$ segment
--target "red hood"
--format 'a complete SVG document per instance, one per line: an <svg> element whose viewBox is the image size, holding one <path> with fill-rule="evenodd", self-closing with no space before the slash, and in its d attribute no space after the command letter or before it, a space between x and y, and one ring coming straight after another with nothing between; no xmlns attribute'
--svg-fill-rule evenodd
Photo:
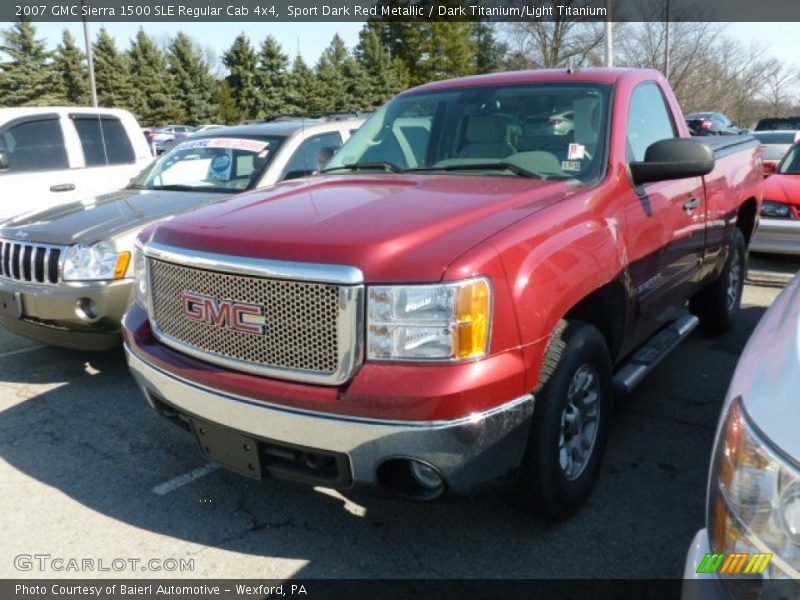
<svg viewBox="0 0 800 600"><path fill-rule="evenodd" d="M543 181L520 178L450 175L405 175L334 176L292 182L234 197L228 201L183 215L158 227L152 239L159 243L203 251L280 260L346 264L360 268L369 282L396 281L437 281L454 259L498 231L575 191L574 187L562 181Z"/></svg>
<svg viewBox="0 0 800 600"><path fill-rule="evenodd" d="M774 174L764 180L764 192L763 196L765 200L771 200L800 206L800 175L786 175Z"/></svg>

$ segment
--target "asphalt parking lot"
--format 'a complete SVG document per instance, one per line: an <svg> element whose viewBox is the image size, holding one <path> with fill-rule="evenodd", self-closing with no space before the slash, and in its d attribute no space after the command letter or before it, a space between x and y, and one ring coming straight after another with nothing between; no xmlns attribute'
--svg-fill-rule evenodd
<svg viewBox="0 0 800 600"><path fill-rule="evenodd" d="M152 415L129 375L121 351L93 354L42 347L0 330L0 532L0 577L103 577L382 578L441 577L464 578L680 578L687 545L703 522L706 472L719 409L737 358L761 315L779 292L780 277L771 284L746 286L742 316L733 331L719 338L695 331L618 410L602 475L588 506L567 522L553 524L516 512L502 494L490 493L426 504L348 495L273 481L261 484L206 465L188 435ZM14 558L21 554L110 561L117 559L193 559L194 569L182 572L127 570L102 573L44 570L19 571ZM758 268L770 273L769 260Z"/></svg>

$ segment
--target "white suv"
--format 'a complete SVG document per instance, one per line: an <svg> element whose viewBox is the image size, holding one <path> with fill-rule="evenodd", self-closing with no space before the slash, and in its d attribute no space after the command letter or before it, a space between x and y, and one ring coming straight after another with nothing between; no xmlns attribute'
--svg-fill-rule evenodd
<svg viewBox="0 0 800 600"><path fill-rule="evenodd" d="M72 201L90 199L99 194L122 188L153 159L145 138L135 118L127 111L115 109L64 107L23 107L19 108L0 108L0 221L33 210L39 210Z"/></svg>

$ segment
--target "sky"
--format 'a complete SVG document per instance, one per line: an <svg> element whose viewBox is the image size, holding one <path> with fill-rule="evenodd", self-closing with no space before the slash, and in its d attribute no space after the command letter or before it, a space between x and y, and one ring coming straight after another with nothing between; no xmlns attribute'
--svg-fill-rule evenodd
<svg viewBox="0 0 800 600"><path fill-rule="evenodd" d="M358 41L358 34L363 24L358 22L336 23L266 23L252 22L230 23L184 23L151 22L143 24L145 31L160 42L165 42L180 29L204 45L214 49L219 58L239 33L245 32L256 45L270 33L277 38L286 53L293 57L299 52L307 63L314 64L335 33L339 33L349 47L353 47ZM726 34L748 44L752 42L766 45L772 55L789 63L798 63L797 40L797 23L731 23L726 26ZM79 42L83 42L82 23L36 23L38 35L46 39L50 47L54 49L60 40L62 30L67 26ZM90 34L93 38L100 26L104 25L122 48L127 48L141 25L137 23L104 23L92 22Z"/></svg>

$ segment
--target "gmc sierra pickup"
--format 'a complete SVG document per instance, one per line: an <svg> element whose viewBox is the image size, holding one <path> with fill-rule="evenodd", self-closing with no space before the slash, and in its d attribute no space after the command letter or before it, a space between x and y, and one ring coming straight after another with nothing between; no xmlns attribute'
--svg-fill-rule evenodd
<svg viewBox="0 0 800 600"><path fill-rule="evenodd" d="M598 475L615 397L629 392L698 322L723 332L739 310L748 245L757 223L762 181L760 148L752 138L729 136L703 143L691 139L675 97L661 73L647 70L566 70L501 73L433 83L407 91L387 103L351 138L320 176L280 184L189 213L141 233L135 250L136 300L123 320L128 363L153 409L195 436L204 456L254 478L279 477L329 487L382 490L409 498L430 499L498 478L513 480L521 507L558 518L572 513L586 500ZM554 128L549 115L568 115L572 127Z"/></svg>

